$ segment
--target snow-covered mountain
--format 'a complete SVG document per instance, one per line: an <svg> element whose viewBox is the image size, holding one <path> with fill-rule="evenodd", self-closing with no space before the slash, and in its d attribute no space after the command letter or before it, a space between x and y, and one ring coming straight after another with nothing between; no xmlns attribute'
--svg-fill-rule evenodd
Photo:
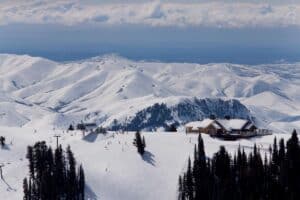
<svg viewBox="0 0 300 200"><path fill-rule="evenodd" d="M0 124L14 126L22 125L35 127L44 126L67 126L70 122L87 121L96 121L100 124L111 125L115 119L122 122L126 119L134 119L136 114L148 109L156 103L160 104L165 103L170 110L183 104L187 107L193 106L195 97L200 101L201 99L216 103L211 103L209 109L214 110L219 103L216 99L228 100L235 99L241 102L237 110L243 110L245 104L247 112L244 116L254 116L261 125L286 130L300 127L300 76L300 63L288 64L275 64L251 66L222 63L201 65L192 63L169 63L138 61L134 61L113 55L98 57L79 61L64 63L58 63L46 59L22 55L0 54L0 103L1 109ZM190 114L192 120L199 116L191 108ZM180 118L180 122L189 121L187 114L184 119ZM225 115L229 110L225 111L212 114ZM144 120L150 119L147 116Z"/></svg>

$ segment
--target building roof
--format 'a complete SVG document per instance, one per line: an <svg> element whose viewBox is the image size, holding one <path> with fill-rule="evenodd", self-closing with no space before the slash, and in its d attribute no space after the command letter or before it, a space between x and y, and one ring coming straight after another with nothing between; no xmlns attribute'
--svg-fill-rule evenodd
<svg viewBox="0 0 300 200"><path fill-rule="evenodd" d="M211 124L211 123L215 121L211 119L205 119L201 121L196 121L190 122L185 125L186 127L199 128L205 128Z"/></svg>
<svg viewBox="0 0 300 200"><path fill-rule="evenodd" d="M240 119L228 119L230 120L224 119L220 119L216 120L222 127L228 131L233 130L239 130L243 129L248 122L249 122L248 120Z"/></svg>
<svg viewBox="0 0 300 200"><path fill-rule="evenodd" d="M210 119L205 119L201 121L196 121L187 123L185 126L187 127L191 127L194 129L201 128L205 128L209 126L211 124L216 128L218 129L223 128L228 131L235 130L247 129L251 127L254 124L248 120L242 119L218 119L214 120Z"/></svg>

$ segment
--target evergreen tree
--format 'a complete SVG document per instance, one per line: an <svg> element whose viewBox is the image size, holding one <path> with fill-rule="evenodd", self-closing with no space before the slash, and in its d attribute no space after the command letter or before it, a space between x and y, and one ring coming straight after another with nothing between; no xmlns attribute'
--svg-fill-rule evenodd
<svg viewBox="0 0 300 200"><path fill-rule="evenodd" d="M32 183L31 179L29 179L28 188L28 193L27 194L28 200L33 200L32 195Z"/></svg>
<svg viewBox="0 0 300 200"><path fill-rule="evenodd" d="M185 199L184 196L183 191L184 193L183 188L183 183L182 178L183 177L179 176L178 189L178 200L184 200Z"/></svg>
<svg viewBox="0 0 300 200"><path fill-rule="evenodd" d="M51 147L47 146L45 142L38 142L33 146L28 147L26 156L29 161L29 183L26 177L23 182L24 198L26 200L84 200L84 184L85 186L84 172L81 165L76 172L76 161L70 147L68 147L66 151L67 156L67 160L60 145L56 150L54 155Z"/></svg>
<svg viewBox="0 0 300 200"><path fill-rule="evenodd" d="M281 139L279 143L279 148L278 157L279 163L282 163L285 159L285 146L284 139Z"/></svg>
<svg viewBox="0 0 300 200"><path fill-rule="evenodd" d="M81 164L79 168L78 181L78 188L79 198L77 199L81 200L84 200L85 188L85 178L84 171L82 166Z"/></svg>
<svg viewBox="0 0 300 200"><path fill-rule="evenodd" d="M5 137L1 136L0 137L0 144L2 148L5 146Z"/></svg>
<svg viewBox="0 0 300 200"><path fill-rule="evenodd" d="M279 163L279 155L278 151L277 140L275 136L274 138L273 147L272 151L273 149L272 154L272 162L277 166Z"/></svg>
<svg viewBox="0 0 300 200"><path fill-rule="evenodd" d="M144 154L145 150L145 141L143 142L141 135L139 131L137 131L135 135L135 138L133 143L137 148L138 153L142 155Z"/></svg>
<svg viewBox="0 0 300 200"><path fill-rule="evenodd" d="M209 198L208 188L209 180L209 172L206 161L206 156L205 152L203 139L201 134L199 134L198 139L198 145L196 153L195 160L197 160L196 164L197 165L193 167L196 168L195 178L194 183L195 181L195 197L196 199L200 198L200 195L203 198Z"/></svg>
<svg viewBox="0 0 300 200"><path fill-rule="evenodd" d="M218 177L219 183L219 195L223 197L225 199L231 199L232 192L231 189L231 182L230 178L231 172L230 165L231 167L231 162L230 157L224 146L221 146L219 151L215 154L213 158L214 174Z"/></svg>
<svg viewBox="0 0 300 200"><path fill-rule="evenodd" d="M186 195L188 200L193 200L194 189L193 186L194 188L193 181L193 177L191 164L191 160L189 157L188 162L188 166L186 176Z"/></svg>
<svg viewBox="0 0 300 200"><path fill-rule="evenodd" d="M300 199L300 149L298 137L295 130L288 141L285 148L284 140L280 139L278 148L277 139L274 139L273 148L270 149L269 159L266 154L263 160L259 149L254 144L253 151L247 155L244 150L238 147L237 151L232 158L228 153L224 147L220 147L220 150L214 155L212 159L203 159L205 162L201 162L201 157L205 158L204 145L200 134L198 140L198 144L194 150L194 154L193 167L189 158L188 162L188 166L186 171L183 176L179 176L178 199L183 200L200 200L204 199L211 200L225 200L229 199L238 200L265 200L269 199L276 200L293 200Z"/></svg>
<svg viewBox="0 0 300 200"><path fill-rule="evenodd" d="M24 195L23 200L29 200L30 199L29 194L29 189L27 179L28 178L24 178L23 183L23 191Z"/></svg>
<svg viewBox="0 0 300 200"><path fill-rule="evenodd" d="M182 194L181 198L182 200L186 200L187 198L187 182L186 173L183 174L182 183Z"/></svg>
<svg viewBox="0 0 300 200"><path fill-rule="evenodd" d="M171 124L170 126L166 126L165 131L170 132L177 132L177 128L175 123Z"/></svg>
<svg viewBox="0 0 300 200"><path fill-rule="evenodd" d="M69 199L70 200L76 196L77 192L77 188L76 169L76 162L73 153L70 148L70 146L67 147L67 152L68 162L67 179L67 200Z"/></svg>
<svg viewBox="0 0 300 200"><path fill-rule="evenodd" d="M74 127L71 123L68 128L69 131L74 131Z"/></svg>
<svg viewBox="0 0 300 200"><path fill-rule="evenodd" d="M56 186L55 196L59 197L64 195L64 193L66 186L67 182L66 181L66 166L65 157L63 153L63 149L62 149L61 145L55 150L54 159L54 170L53 168L54 174L53 173L54 179L54 183L57 187Z"/></svg>
<svg viewBox="0 0 300 200"><path fill-rule="evenodd" d="M34 179L35 177L34 178L35 172L34 167L33 152L33 147L29 146L28 145L26 157L29 161L29 168L30 178Z"/></svg>
<svg viewBox="0 0 300 200"><path fill-rule="evenodd" d="M299 193L298 191L300 190L298 180L299 182L300 174L299 170L300 168L300 163L299 156L300 158L299 147L299 142L296 130L294 130L292 134L292 136L287 142L287 149L286 154L288 162L287 179L289 180L288 185L290 195L292 199L300 199Z"/></svg>

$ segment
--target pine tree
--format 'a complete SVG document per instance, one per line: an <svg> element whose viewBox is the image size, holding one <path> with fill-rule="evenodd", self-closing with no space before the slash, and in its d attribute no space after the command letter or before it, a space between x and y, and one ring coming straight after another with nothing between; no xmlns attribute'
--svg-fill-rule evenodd
<svg viewBox="0 0 300 200"><path fill-rule="evenodd" d="M85 183L84 176L84 172L82 166L79 167L78 171L76 171L76 161L70 147L68 147L66 151L67 157L67 163L61 145L56 149L54 156L51 147L47 147L46 142L38 142L32 147L28 147L27 157L29 161L29 184L26 177L23 182L24 199L29 200L58 200L62 199L67 200L84 200L84 187Z"/></svg>
<svg viewBox="0 0 300 200"><path fill-rule="evenodd" d="M195 144L194 151L194 160L192 170L193 174L193 178L195 194L195 199L196 199L200 196L201 190L201 181L205 181L203 180L199 180L201 179L200 176L201 171L200 166L199 157L197 147Z"/></svg>
<svg viewBox="0 0 300 200"><path fill-rule="evenodd" d="M291 198L296 199L300 199L299 192L300 188L299 187L300 184L298 182L300 177L300 173L299 171L300 167L300 163L299 156L300 158L299 146L299 142L296 130L294 130L292 134L292 136L287 142L287 150L286 154L288 162L288 166L287 177L289 181L288 183L288 187L290 192Z"/></svg>
<svg viewBox="0 0 300 200"><path fill-rule="evenodd" d="M5 137L1 136L0 137L0 144L2 148L5 146Z"/></svg>
<svg viewBox="0 0 300 200"><path fill-rule="evenodd" d="M204 147L204 143L202 137L201 133L200 135L199 133L198 140L198 158L201 166L199 167L205 167L206 163L206 156Z"/></svg>
<svg viewBox="0 0 300 200"><path fill-rule="evenodd" d="M68 128L69 131L74 131L74 128L72 124L70 124Z"/></svg>
<svg viewBox="0 0 300 200"><path fill-rule="evenodd" d="M71 150L70 145L69 147L68 145L66 154L67 153L68 160L69 164L68 162L67 179L67 199L71 200L76 199L76 195L78 191L77 190L77 186L76 171L76 162L72 151Z"/></svg>
<svg viewBox="0 0 300 200"><path fill-rule="evenodd" d="M273 148L272 151L273 149L272 154L272 162L277 166L279 163L279 155L278 151L277 140L275 136L274 138Z"/></svg>
<svg viewBox="0 0 300 200"><path fill-rule="evenodd" d="M279 148L278 157L279 163L282 163L285 159L285 146L284 139L281 139L279 143Z"/></svg>
<svg viewBox="0 0 300 200"><path fill-rule="evenodd" d="M186 176L186 182L187 192L186 190L187 195L187 199L189 200L193 200L194 189L193 186L194 188L193 181L193 176L192 171L191 160L189 157L188 162L188 166Z"/></svg>
<svg viewBox="0 0 300 200"><path fill-rule="evenodd" d="M23 200L29 200L30 198L29 193L29 189L28 185L27 178L24 178L23 183L23 191L24 195Z"/></svg>
<svg viewBox="0 0 300 200"><path fill-rule="evenodd" d="M182 178L183 177L179 176L178 187L178 200L185 200L184 198L183 191L184 193L183 188L183 183Z"/></svg>
<svg viewBox="0 0 300 200"><path fill-rule="evenodd" d="M143 137L142 142L145 149L146 145L146 144L144 136Z"/></svg>
<svg viewBox="0 0 300 200"><path fill-rule="evenodd" d="M181 198L182 200L186 200L187 198L187 182L186 173L183 174L182 183L182 194Z"/></svg>
<svg viewBox="0 0 300 200"><path fill-rule="evenodd" d="M283 186L287 185L287 181L288 167L287 162L288 164L286 157L286 151L284 139L281 139L279 143L279 157L278 155L279 161L279 169L280 169L278 177L278 181L281 187L285 187ZM282 193L284 193L285 189L283 189ZM284 197L284 194L283 195Z"/></svg>
<svg viewBox="0 0 300 200"><path fill-rule="evenodd" d="M231 172L230 165L231 167L231 162L230 157L224 146L221 146L219 151L215 154L213 158L214 170L215 175L217 176L219 180L219 184L220 188L219 190L220 192L220 196L221 196L225 199L230 199L232 194L231 191L231 182L230 178Z"/></svg>
<svg viewBox="0 0 300 200"><path fill-rule="evenodd" d="M195 146L195 153L194 151L195 156L194 168L195 173L194 171L195 177L194 176L195 192L195 199L199 199L201 197L205 199L209 198L209 194L207 188L208 190L209 179L208 177L209 171L207 168L206 157L203 140L201 134L199 134L198 139L198 144L197 149Z"/></svg>
<svg viewBox="0 0 300 200"><path fill-rule="evenodd" d="M135 138L133 143L137 148L138 153L141 155L143 155L145 151L145 144L142 139L141 136L140 132L138 130L135 135Z"/></svg>
<svg viewBox="0 0 300 200"><path fill-rule="evenodd" d="M33 147L29 146L28 145L26 157L29 161L29 168L30 178L34 179L35 177L34 161L33 158L34 160L33 155Z"/></svg>
<svg viewBox="0 0 300 200"><path fill-rule="evenodd" d="M53 173L54 179L54 183L56 186L55 195L58 199L58 197L63 195L67 184L66 179L66 166L65 157L63 153L63 148L62 150L61 144L56 150L55 148L54 161L54 170L53 168L54 174Z"/></svg>
<svg viewBox="0 0 300 200"><path fill-rule="evenodd" d="M165 131L170 132L177 132L177 129L176 124L172 123L174 124L169 125L171 126L166 126Z"/></svg>
<svg viewBox="0 0 300 200"><path fill-rule="evenodd" d="M85 188L85 178L84 171L82 166L81 164L79 168L78 172L79 170L78 179L78 188L79 198L77 199L81 200L84 200Z"/></svg>
<svg viewBox="0 0 300 200"><path fill-rule="evenodd" d="M282 200L280 199L293 200L300 199L300 186L299 182L300 178L300 148L297 134L294 130L291 139L289 139L285 149L284 140L280 140L278 150L277 139L274 140L273 148L270 148L269 158L265 155L264 161L259 150L255 144L253 150L248 155L239 147L233 158L228 153L224 147L220 147L220 150L215 154L211 160L207 158L203 168L199 167L202 148L200 137L197 147L195 145L194 154L193 167L189 158L187 170L180 179L179 176L178 199L185 200L200 200L204 199L213 200L225 200L229 199L238 200L270 199L275 200Z"/></svg>
<svg viewBox="0 0 300 200"><path fill-rule="evenodd" d="M33 200L32 195L32 182L30 178L29 177L28 189L28 193L27 197L28 195L28 200Z"/></svg>

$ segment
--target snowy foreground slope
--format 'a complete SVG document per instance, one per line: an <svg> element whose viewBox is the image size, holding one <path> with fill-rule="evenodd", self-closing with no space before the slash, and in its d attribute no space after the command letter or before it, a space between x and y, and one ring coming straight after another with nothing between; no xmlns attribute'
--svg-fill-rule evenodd
<svg viewBox="0 0 300 200"><path fill-rule="evenodd" d="M22 187L22 180L28 173L28 163L25 157L27 145L32 145L37 141L43 140L54 147L57 145L53 134L61 134L60 143L65 147L70 144L78 162L82 163L84 167L86 175L86 193L87 199L94 200L98 199L113 200L123 199L124 200L138 200L142 199L147 200L159 199L168 200L176 199L176 194L178 175L185 169L188 156L193 154L193 148L196 141L196 135L186 135L182 132L178 133L167 133L161 132L157 133L143 132L147 145L144 159L136 152L136 148L131 144L135 135L131 132L127 134L116 134L110 133L106 136L100 135L90 135L83 138L81 132L65 133L60 130L47 130L39 129L35 132L33 128L22 128L0 127L1 136L5 136L8 144L4 149L0 149L0 162L5 165L3 169L4 180L0 180L0 187L1 199L20 200L23 194ZM267 136L260 138L254 138L250 140L243 140L231 142L214 139L206 135L203 135L206 151L208 156L212 156L218 149L220 145L225 145L229 152L233 153L239 145L250 151L256 142L262 153L267 152L270 144L272 144L274 136ZM277 138L289 138L291 134L278 134Z"/></svg>
<svg viewBox="0 0 300 200"><path fill-rule="evenodd" d="M209 98L236 99L246 106L261 125L281 131L289 131L294 128L300 128L300 63L288 64L275 64L251 66L221 63L204 65L189 63L169 63L134 61L112 55L65 63L58 63L43 58L6 54L0 54L0 125L35 127L51 127L56 126L66 128L71 122L88 121L95 121L106 126L111 125L114 119L124 122L125 118L133 118L136 113L151 106L156 103L165 103L169 106L175 106L182 102L196 97L200 99Z"/></svg>

